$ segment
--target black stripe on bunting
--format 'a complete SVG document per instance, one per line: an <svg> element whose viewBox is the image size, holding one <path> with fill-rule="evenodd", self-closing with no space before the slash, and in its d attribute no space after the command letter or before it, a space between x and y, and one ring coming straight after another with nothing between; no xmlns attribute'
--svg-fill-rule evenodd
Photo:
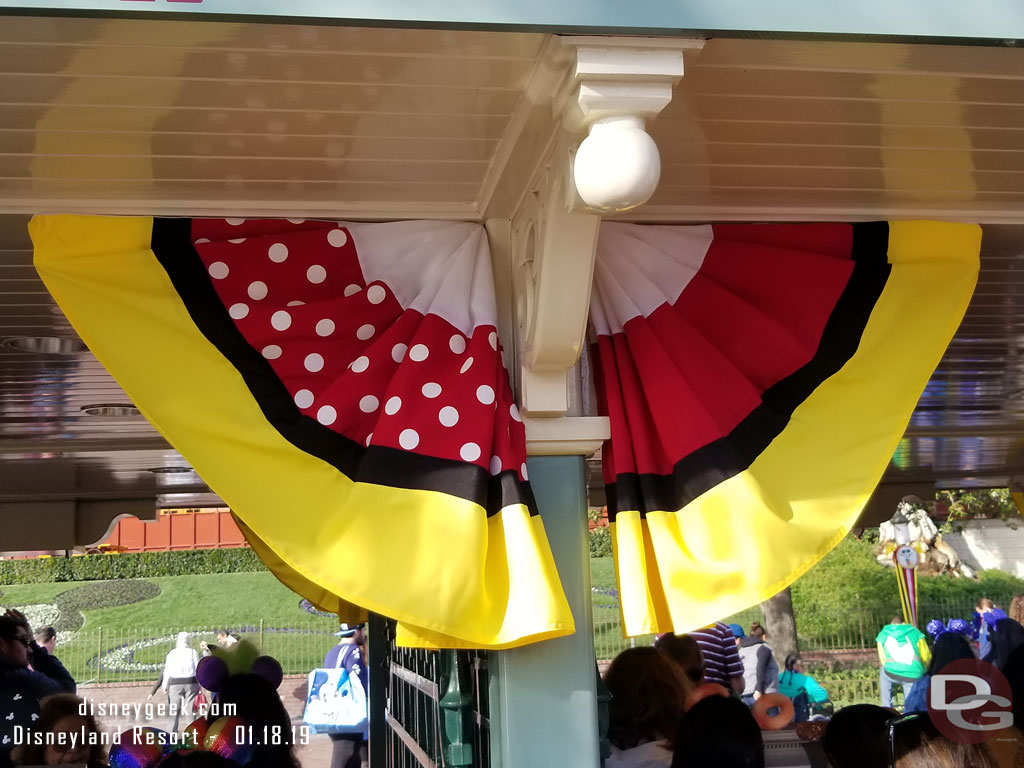
<svg viewBox="0 0 1024 768"><path fill-rule="evenodd" d="M824 328L818 349L810 361L765 391L761 403L727 435L701 447L677 462L669 475L626 473L617 475L616 482L605 486L609 520L613 520L619 510L645 512L659 510L679 510L703 493L747 469L788 424L793 412L820 384L840 370L856 351L868 320L891 272L887 257L889 228L886 222L853 224L852 260L855 267Z"/></svg>
<svg viewBox="0 0 1024 768"><path fill-rule="evenodd" d="M155 219L153 223L152 249L198 329L237 370L268 421L283 437L299 449L326 462L353 480L388 487L441 492L471 501L483 507L489 516L512 504L525 504L532 515L537 514L536 502L529 483L520 483L516 471L508 470L493 477L484 469L476 465L404 451L384 446L366 447L328 428L301 412L267 360L246 341L223 305L191 240L191 219Z"/></svg>

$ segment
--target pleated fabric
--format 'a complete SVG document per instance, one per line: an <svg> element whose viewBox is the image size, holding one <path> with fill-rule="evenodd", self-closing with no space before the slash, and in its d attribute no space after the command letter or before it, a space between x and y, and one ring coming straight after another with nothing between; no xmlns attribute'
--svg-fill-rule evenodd
<svg viewBox="0 0 1024 768"><path fill-rule="evenodd" d="M527 479L524 430L501 359L489 253L484 229L476 224L411 221L368 225L317 221L170 219L38 216L30 224L36 267L50 291L82 338L152 423L232 508L250 543L280 580L320 608L354 620L368 609L400 620L400 643L417 646L504 648L571 633L574 625Z"/></svg>
<svg viewBox="0 0 1024 768"><path fill-rule="evenodd" d="M591 311L598 400L611 422L611 437L602 450L624 632L628 635L696 629L774 595L810 568L848 532L886 468L919 397L962 318L976 283L981 234L977 225L932 222L852 224L657 226L605 223L600 234Z"/></svg>

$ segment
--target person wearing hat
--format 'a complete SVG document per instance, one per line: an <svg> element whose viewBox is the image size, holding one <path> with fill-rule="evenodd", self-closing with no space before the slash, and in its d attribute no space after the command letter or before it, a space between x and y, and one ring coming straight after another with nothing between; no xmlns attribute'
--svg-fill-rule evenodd
<svg viewBox="0 0 1024 768"><path fill-rule="evenodd" d="M342 624L335 634L341 640L326 653L323 664L324 668L344 667L350 675L358 678L362 684L364 691L369 691L368 671L364 660L362 646L365 641L364 624ZM332 760L330 768L368 768L368 759L367 734L332 734L330 737L333 742Z"/></svg>

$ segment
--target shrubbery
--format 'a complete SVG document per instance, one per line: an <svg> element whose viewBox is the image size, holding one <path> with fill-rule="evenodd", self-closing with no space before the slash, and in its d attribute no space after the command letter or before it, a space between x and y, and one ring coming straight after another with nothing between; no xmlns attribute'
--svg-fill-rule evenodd
<svg viewBox="0 0 1024 768"><path fill-rule="evenodd" d="M816 565L792 585L792 593L799 634L802 638L823 641L826 637L839 647L868 647L882 625L901 612L895 570L876 563L872 542L848 536ZM929 619L971 618L977 598L987 596L1006 609L1013 594L1024 592L1024 581L1001 571L983 571L977 580L918 572L918 625L924 627Z"/></svg>
<svg viewBox="0 0 1024 768"><path fill-rule="evenodd" d="M93 555L0 561L0 585L146 578L170 576L265 571L266 567L250 548L234 548L163 552L153 552L107 555Z"/></svg>
<svg viewBox="0 0 1024 768"><path fill-rule="evenodd" d="M591 558L600 557L611 557L613 553L609 528L605 508L590 507L588 511L588 521L597 526L589 530L589 550Z"/></svg>
<svg viewBox="0 0 1024 768"><path fill-rule="evenodd" d="M598 527L589 531L589 545L590 557L612 557L612 545L609 527Z"/></svg>

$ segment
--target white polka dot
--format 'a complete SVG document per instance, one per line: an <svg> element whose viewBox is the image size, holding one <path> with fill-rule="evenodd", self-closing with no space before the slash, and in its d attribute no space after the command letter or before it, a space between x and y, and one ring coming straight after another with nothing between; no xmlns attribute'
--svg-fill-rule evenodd
<svg viewBox="0 0 1024 768"><path fill-rule="evenodd" d="M230 239L226 242L233 244L241 244L245 242L246 238L242 237L244 238L238 238Z"/></svg>
<svg viewBox="0 0 1024 768"><path fill-rule="evenodd" d="M333 320L325 318L317 322L315 329L318 336L325 337L331 335L335 330L336 326Z"/></svg>
<svg viewBox="0 0 1024 768"><path fill-rule="evenodd" d="M314 395L309 389L301 389L295 394L294 399L297 406L304 409L310 407L314 401Z"/></svg>
<svg viewBox="0 0 1024 768"><path fill-rule="evenodd" d="M492 332L488 336L488 341L493 350L497 351L498 347L498 338L496 332Z"/></svg>
<svg viewBox="0 0 1024 768"><path fill-rule="evenodd" d="M520 468L521 474L524 480L528 480L528 474L526 462L522 463Z"/></svg>
<svg viewBox="0 0 1024 768"><path fill-rule="evenodd" d="M268 287L263 281L255 281L250 283L247 290L248 295L255 300L262 300L268 295Z"/></svg>
<svg viewBox="0 0 1024 768"><path fill-rule="evenodd" d="M267 359L272 360L280 358L282 354L282 348L277 345L268 345L262 349L262 355Z"/></svg>
<svg viewBox="0 0 1024 768"><path fill-rule="evenodd" d="M406 344L402 343L398 343L393 346L392 351L392 357L395 362L398 363L402 362L406 354L408 348Z"/></svg>
<svg viewBox="0 0 1024 768"><path fill-rule="evenodd" d="M412 451L416 446L420 444L420 434L414 429L403 429L398 436L398 444L408 451Z"/></svg>
<svg viewBox="0 0 1024 768"><path fill-rule="evenodd" d="M516 404L512 403L509 408L510 415L515 421L520 422L522 421L519 411Z"/></svg>
<svg viewBox="0 0 1024 768"><path fill-rule="evenodd" d="M393 415L400 410L402 403L401 398L397 396L393 396L386 402L384 411L388 415Z"/></svg>
<svg viewBox="0 0 1024 768"><path fill-rule="evenodd" d="M483 405L488 405L494 402L495 396L493 388L488 385L482 385L477 388L476 393L477 398Z"/></svg>
<svg viewBox="0 0 1024 768"><path fill-rule="evenodd" d="M379 401L377 397L373 395L366 395L360 399L359 404L360 410L365 413L371 413L377 410L379 406Z"/></svg>
<svg viewBox="0 0 1024 768"><path fill-rule="evenodd" d="M381 303L386 297L386 291L381 285L372 285L367 291L367 298L370 303L375 305Z"/></svg>
<svg viewBox="0 0 1024 768"><path fill-rule="evenodd" d="M287 246L282 243L275 243L268 248L268 256L270 260L276 263L283 263L287 258L289 253Z"/></svg>
<svg viewBox="0 0 1024 768"><path fill-rule="evenodd" d="M439 412L438 418L441 424L446 427L451 427L458 423L459 417L458 411L453 406L444 406Z"/></svg>
<svg viewBox="0 0 1024 768"><path fill-rule="evenodd" d="M297 218L288 218L287 221L292 224L300 225L305 223L305 219Z"/></svg>
<svg viewBox="0 0 1024 768"><path fill-rule="evenodd" d="M226 223L232 226L239 226L245 223L245 218L225 218Z"/></svg>
<svg viewBox="0 0 1024 768"><path fill-rule="evenodd" d="M334 229L328 233L327 238L330 245L337 248L343 247L347 243L348 239L347 235L343 229Z"/></svg>
<svg viewBox="0 0 1024 768"><path fill-rule="evenodd" d="M299 306L304 306L306 302L295 300L297 301L292 301L288 302L286 306L290 307Z"/></svg>
<svg viewBox="0 0 1024 768"><path fill-rule="evenodd" d="M489 473L492 475L498 475L501 471L502 467L502 463L500 457L496 456L492 456L489 463Z"/></svg>
<svg viewBox="0 0 1024 768"><path fill-rule="evenodd" d="M314 284L321 284L326 278L327 274L325 268L320 265L314 265L309 267L306 273L307 280Z"/></svg>
<svg viewBox="0 0 1024 768"><path fill-rule="evenodd" d="M235 303L229 309L229 316L234 319L237 320L245 318L249 313L249 307L243 303Z"/></svg>
<svg viewBox="0 0 1024 768"><path fill-rule="evenodd" d="M413 361L420 362L426 359L429 355L429 350L424 344L415 344L409 352L409 356Z"/></svg>
<svg viewBox="0 0 1024 768"><path fill-rule="evenodd" d="M352 362L350 367L353 372L359 373L364 372L368 368L369 362L369 358L365 356L361 356Z"/></svg>
<svg viewBox="0 0 1024 768"><path fill-rule="evenodd" d="M367 437L365 441L365 446L369 447L371 443L373 435L372 431Z"/></svg>
<svg viewBox="0 0 1024 768"><path fill-rule="evenodd" d="M331 425L337 420L337 412L332 406L326 405L318 409L316 419L317 417L318 422L324 425Z"/></svg>
<svg viewBox="0 0 1024 768"><path fill-rule="evenodd" d="M308 372L318 372L324 368L324 358L319 353L311 353L304 358L304 366Z"/></svg>
<svg viewBox="0 0 1024 768"><path fill-rule="evenodd" d="M402 448L408 450L414 449L419 444L419 435L414 429L404 429L399 436L399 443Z"/></svg>
<svg viewBox="0 0 1024 768"><path fill-rule="evenodd" d="M468 357L464 362L460 369L460 374L464 374L472 365L474 361L474 357Z"/></svg>
<svg viewBox="0 0 1024 768"><path fill-rule="evenodd" d="M223 279L227 277L229 273L229 268L227 264L223 262L218 261L212 263L209 267L209 275L215 279Z"/></svg>
<svg viewBox="0 0 1024 768"><path fill-rule="evenodd" d="M373 336L375 332L374 326L370 324L364 324L357 329L356 335L359 340L367 340Z"/></svg>
<svg viewBox="0 0 1024 768"><path fill-rule="evenodd" d="M199 238L193 242L197 245L200 244L205 244L211 242L209 238Z"/></svg>
<svg viewBox="0 0 1024 768"><path fill-rule="evenodd" d="M475 443L470 442L463 445L460 450L460 456L464 461L471 462L476 461L481 456L481 448Z"/></svg>
<svg viewBox="0 0 1024 768"><path fill-rule="evenodd" d="M356 284L350 284L346 286L343 292L343 297L348 297L362 290L360 286Z"/></svg>
<svg viewBox="0 0 1024 768"><path fill-rule="evenodd" d="M457 334L450 337L449 345L453 353L458 354L462 354L466 348L466 340L462 335Z"/></svg>
<svg viewBox="0 0 1024 768"><path fill-rule="evenodd" d="M437 382L429 382L424 384L421 391L424 396L431 399L438 397L442 393L442 388Z"/></svg>
<svg viewBox="0 0 1024 768"><path fill-rule="evenodd" d="M279 310L274 312L271 318L271 324L274 329L280 331L285 331L291 326L292 320L291 316L287 311Z"/></svg>

